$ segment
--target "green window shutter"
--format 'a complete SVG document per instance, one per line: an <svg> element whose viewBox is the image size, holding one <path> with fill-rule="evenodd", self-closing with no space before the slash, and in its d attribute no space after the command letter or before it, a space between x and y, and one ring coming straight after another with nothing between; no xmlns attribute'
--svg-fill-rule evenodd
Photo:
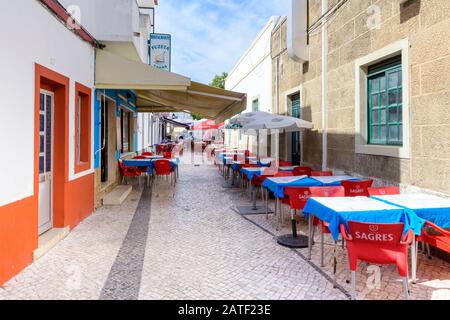
<svg viewBox="0 0 450 320"><path fill-rule="evenodd" d="M300 99L300 94L298 93L291 96L291 104L292 108L291 113L292 117L299 118L300 118L301 114L300 113L301 104Z"/></svg>
<svg viewBox="0 0 450 320"><path fill-rule="evenodd" d="M380 145L396 145L401 146L403 143L403 129L402 96L403 92L402 83L402 72L401 63L397 58L376 66L369 68L368 85L368 128L369 144Z"/></svg>

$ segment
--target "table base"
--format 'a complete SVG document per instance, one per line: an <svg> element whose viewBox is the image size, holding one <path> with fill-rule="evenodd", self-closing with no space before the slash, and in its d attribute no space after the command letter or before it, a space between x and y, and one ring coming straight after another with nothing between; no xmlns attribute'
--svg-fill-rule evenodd
<svg viewBox="0 0 450 320"><path fill-rule="evenodd" d="M295 238L292 234L288 234L288 235L279 236L277 239L278 244L290 248L308 248L309 246L309 239L308 237L303 235L299 235Z"/></svg>
<svg viewBox="0 0 450 320"><path fill-rule="evenodd" d="M239 186L232 185L231 183L224 183L223 185L222 183L222 188L226 189L230 189L239 188Z"/></svg>
<svg viewBox="0 0 450 320"><path fill-rule="evenodd" d="M249 206L238 206L237 208L237 212L241 215L262 215L262 214L266 215L267 213L267 208L264 206L255 206L257 207ZM273 213L273 211L269 209L269 214Z"/></svg>

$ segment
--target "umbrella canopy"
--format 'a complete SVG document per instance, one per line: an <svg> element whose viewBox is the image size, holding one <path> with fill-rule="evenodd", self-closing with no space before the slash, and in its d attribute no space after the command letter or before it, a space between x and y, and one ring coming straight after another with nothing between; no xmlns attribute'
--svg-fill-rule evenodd
<svg viewBox="0 0 450 320"><path fill-rule="evenodd" d="M265 112L251 112L249 113L245 113L232 119L230 122L231 127L234 127L242 129L246 131L250 134L255 131L264 130L278 130L286 132L297 132L313 128L313 123L300 119L288 116L283 116Z"/></svg>
<svg viewBox="0 0 450 320"><path fill-rule="evenodd" d="M197 124L192 127L192 130L211 130L216 130L223 126L224 124L225 123L216 124L215 121L211 120L207 120Z"/></svg>
<svg viewBox="0 0 450 320"><path fill-rule="evenodd" d="M217 129L210 129L206 131L203 136L203 141L209 141L213 140L213 138L217 139L219 136L219 130Z"/></svg>

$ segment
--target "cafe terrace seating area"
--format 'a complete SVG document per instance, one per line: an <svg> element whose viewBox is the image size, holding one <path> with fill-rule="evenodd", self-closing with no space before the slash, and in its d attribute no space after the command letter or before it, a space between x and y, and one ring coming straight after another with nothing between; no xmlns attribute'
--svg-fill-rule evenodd
<svg viewBox="0 0 450 320"><path fill-rule="evenodd" d="M345 282L351 284L351 297L355 300L357 286L358 262L362 262L382 266L387 269L389 265L395 267L403 287L403 298L408 300L411 287L416 285L418 268L422 267L418 262L419 255L424 254L431 260L431 251L450 252L450 199L431 194L421 193L402 193L398 186L375 186L373 180L336 173L331 170L317 171L307 166L295 166L289 162L259 157L248 150L224 147L213 149L214 162L224 180L223 190L233 190L248 196L248 206L236 206L235 211L245 217L264 217L267 221L275 217L277 231L290 224L290 233L275 238L279 245L294 249L304 248L307 253L305 258L311 261L312 254L319 253L318 267L326 269L328 262L332 264L334 287L339 286L336 276L337 264L342 263L346 267ZM325 246L330 242L333 248L331 257L326 254Z"/></svg>

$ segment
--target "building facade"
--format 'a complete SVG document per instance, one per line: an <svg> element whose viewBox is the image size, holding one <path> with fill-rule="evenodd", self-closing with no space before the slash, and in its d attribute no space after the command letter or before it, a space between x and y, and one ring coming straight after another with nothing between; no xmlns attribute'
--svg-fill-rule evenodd
<svg viewBox="0 0 450 320"><path fill-rule="evenodd" d="M227 77L225 84L225 89L246 93L247 95L247 107L245 112L259 111L268 112L273 112L272 83L273 62L271 56L271 38L272 32L281 18L277 16L270 19L263 28L251 45L239 60ZM252 137L246 136L241 133L229 131L226 135L227 144L237 147L253 149L256 148L256 139Z"/></svg>
<svg viewBox="0 0 450 320"><path fill-rule="evenodd" d="M308 18L309 60L305 63L298 63L289 58L287 51L287 23L285 19L272 33L272 52L274 67L279 59L282 66L272 74L274 104L280 105L279 114L292 113L292 94L300 95L300 118L313 122L315 130L304 134L302 155L304 162L318 169L324 167L375 179L380 184L398 184L406 188L418 188L450 195L450 122L448 114L450 60L448 29L450 25L450 2L445 0L426 1L368 0L329 1L309 0ZM326 18L326 29L324 34L321 22L322 12L332 12ZM326 48L326 54L322 56L323 42Z"/></svg>
<svg viewBox="0 0 450 320"><path fill-rule="evenodd" d="M132 90L111 88L95 90L94 99L94 145L95 183L95 206L99 208L102 204L102 199L120 183L120 173L117 160L129 157L143 151L147 151L150 145L152 118L151 113L138 113L136 106L136 93ZM144 64L148 64L149 58L148 38L154 27L154 17L152 13L155 8L155 1L117 0L62 0L61 3L79 13L79 18L82 23L97 40L104 46L104 50L115 55Z"/></svg>
<svg viewBox="0 0 450 320"><path fill-rule="evenodd" d="M20 0L4 2L0 23L3 31L0 35L2 42L9 45L1 50L1 64L0 84L4 98L0 113L0 146L3 150L0 162L0 285L32 262L39 252L39 235L53 229L63 233L75 227L94 210L94 150L91 143L93 139L93 115L92 107L94 79L94 58L96 42L83 28L69 30L65 24L66 12L56 1L32 1Z"/></svg>

